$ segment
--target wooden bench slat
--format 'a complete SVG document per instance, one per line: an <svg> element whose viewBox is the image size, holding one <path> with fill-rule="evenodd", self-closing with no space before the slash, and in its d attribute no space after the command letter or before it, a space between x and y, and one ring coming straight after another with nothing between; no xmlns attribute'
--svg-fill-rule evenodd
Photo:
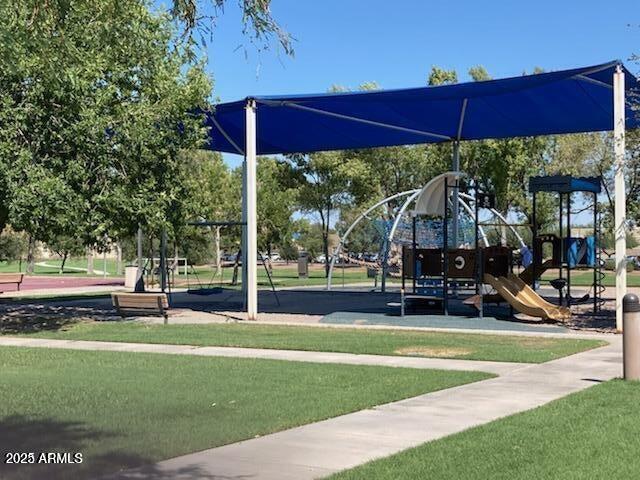
<svg viewBox="0 0 640 480"><path fill-rule="evenodd" d="M23 280L24 274L22 273L3 273L5 274L0 274L0 281L9 281L14 282Z"/></svg>
<svg viewBox="0 0 640 480"><path fill-rule="evenodd" d="M112 302L118 312L122 317L126 313L156 313L165 317L165 323L167 323L168 317L167 311L169 308L168 299L165 293L112 293Z"/></svg>

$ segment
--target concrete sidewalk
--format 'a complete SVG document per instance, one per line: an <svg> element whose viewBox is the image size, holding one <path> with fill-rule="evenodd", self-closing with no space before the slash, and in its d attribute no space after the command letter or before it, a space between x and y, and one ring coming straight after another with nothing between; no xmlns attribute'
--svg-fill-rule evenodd
<svg viewBox="0 0 640 480"><path fill-rule="evenodd" d="M497 378L431 393L253 439L179 457L138 469L119 473L107 478L122 479L171 478L180 479L194 479L193 472L198 472L197 478L306 479L317 478L413 447L503 417L536 407L622 374L621 355L621 336L607 336L610 345L542 364L523 364L330 353L218 347L199 347L171 345L37 339L20 337L0 337L0 346L14 346L218 356L407 367L464 370L481 370L498 374Z"/></svg>
<svg viewBox="0 0 640 480"><path fill-rule="evenodd" d="M223 357L250 358L318 363L331 363L427 369L456 370L466 371L475 370L501 375L530 366L530 364L486 361L410 357L306 351L231 347L202 347L186 345L156 344L70 340L40 339L25 337L0 337L0 346L9 346L68 349L99 351L135 352Z"/></svg>
<svg viewBox="0 0 640 480"><path fill-rule="evenodd" d="M427 394L261 437L167 460L154 465L120 473L109 477L113 479L141 479L156 478L193 479L191 472L198 472L198 478L227 479L285 479L298 480L318 478L437 439L510 415L540 406L551 401L621 375L621 340L613 337L611 345L542 364L517 368L497 378Z"/></svg>

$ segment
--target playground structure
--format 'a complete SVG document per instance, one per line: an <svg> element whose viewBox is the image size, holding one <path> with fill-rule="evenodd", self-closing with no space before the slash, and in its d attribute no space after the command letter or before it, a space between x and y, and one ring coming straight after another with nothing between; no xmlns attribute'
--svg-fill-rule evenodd
<svg viewBox="0 0 640 480"><path fill-rule="evenodd" d="M638 87L637 78L616 60L604 64L546 73L479 82L421 88L308 95L250 96L238 101L215 105L215 110L207 112L207 124L210 128L210 149L244 156L243 175L243 243L247 252L245 292L247 317L254 321L258 315L257 255L257 156L403 145L450 142L453 146L452 171L460 171L459 146L463 141L588 132L613 131L615 212L613 225L616 247L616 327L622 331L622 299L626 292L626 256L625 221L626 201L624 175L626 128L638 128L640 121L633 111L634 97L626 93ZM456 213L459 198L455 197Z"/></svg>
<svg viewBox="0 0 640 480"><path fill-rule="evenodd" d="M533 211L532 228L534 240L532 274L528 282L535 290L537 277L542 274L542 269L551 268L558 268L560 277L551 283L559 292L559 303L562 304L564 299L568 308L575 301L571 295L571 270L579 266L593 269L592 297L594 314L599 310L601 303L601 294L604 290L602 283L603 275L601 271L603 265L602 252L599 243L599 225L597 196L601 191L601 179L596 177L548 176L546 177L531 177L529 183L529 191L533 196ZM593 204L593 234L584 238L571 237L571 212L572 196L575 192L591 196ZM558 194L559 211L558 218L559 237L554 234L539 234L537 216L537 195L540 191ZM551 260L543 263L543 245L551 243L552 255ZM582 302L590 299L588 294L577 301ZM566 288L566 295L562 294Z"/></svg>
<svg viewBox="0 0 640 480"><path fill-rule="evenodd" d="M394 242L401 243L402 263L401 315L405 314L405 304L420 302L440 307L447 316L449 299L467 296L462 303L475 307L482 317L484 303L506 301L514 310L539 318L561 321L570 318L571 295L568 289L566 307L560 290L560 303L555 305L543 299L535 291L537 280L549 268L560 268L561 279L552 281L551 285L563 284L562 271L566 270L566 277L570 280L570 270L577 266L586 266L594 270L593 298L595 310L600 304L599 295L603 288L600 283L600 258L596 259L598 241L597 194L600 190L600 178L546 177L531 178L530 191L533 196L533 218L535 225L510 223L494 209L494 196L478 188L476 184L468 184L462 172L448 172L435 177L421 189L402 192L377 203L364 211L346 230L332 256L327 285L327 290L331 289L331 272L347 245L348 237L358 223L367 218L376 209L396 198L407 197L396 213L391 227L382 239L379 266L383 273L382 292L389 269L389 253ZM567 237L561 241L555 234L537 234L536 195L539 191L560 192L560 234L563 235L563 216L566 216ZM594 204L594 234L584 239L570 237L571 192L592 192ZM513 273L513 248L505 246L491 246L483 228L489 225L504 226L512 231L522 254L524 269L518 276ZM395 237L402 219L411 203L411 241L403 242ZM473 240L463 227L462 215L456 215L454 201L457 196L459 206L473 219ZM533 228L533 252L525 243L515 226ZM500 223L480 222L480 209L487 209ZM552 243L551 258L543 259L543 245ZM491 286L495 293L484 295L484 284ZM580 301L589 299L587 294Z"/></svg>
<svg viewBox="0 0 640 480"><path fill-rule="evenodd" d="M401 305L401 315L405 314L405 304L408 300L441 306L444 314L448 314L449 298L467 294L464 303L477 309L481 318L483 314L484 294L484 283L489 285L497 292L485 300L505 301L513 308L530 316L559 321L569 318L571 314L569 309L553 305L542 298L519 277L513 274L512 248L504 246L480 246L480 229L483 225L478 217L481 208L493 209L495 200L492 194L480 190L477 185L471 187L461 182L463 175L458 172L451 172L440 176L423 189L416 202L416 209L412 212L413 226L412 246L403 246ZM474 200L475 241L472 248L463 248L459 236L459 229L453 229L447 220L451 214L457 219L454 200L455 194L471 196ZM442 243L434 245L419 244L416 234L416 224L420 216L442 217ZM411 280L410 294L405 294L407 280ZM523 244L522 251L527 252L528 248ZM525 268L525 276L531 270ZM455 235L449 235L450 229ZM523 243L519 235L518 240Z"/></svg>
<svg viewBox="0 0 640 480"><path fill-rule="evenodd" d="M394 244L405 245L412 242L411 237L413 226L402 225L410 206L415 205L415 209L425 211L432 202L438 202L442 195L443 181L445 177L452 179L462 175L462 172L448 172L435 177L422 188L401 192L388 197L374 204L359 215L345 231L341 237L331 257L329 271L327 277L327 290L332 290L333 275L337 261L345 256L344 252L350 235L359 223L370 218L370 215L378 209L399 198L407 197L394 215L389 228L384 231L379 254L379 265L366 265L373 267L379 267L381 271L381 291L386 292L386 282L390 269L390 255ZM488 209L498 222L508 228L513 234L521 248L526 248L526 244L515 227L505 219L503 215L494 208L490 207ZM459 204L469 217L474 217L474 206L475 198L467 192L458 192L458 200ZM489 246L489 241L483 225L479 225L478 232L485 246ZM438 204L438 211L442 211L442 205ZM400 233L408 233L408 235L397 235ZM476 241L474 232L472 241ZM432 229L428 227L422 231ZM400 232L404 230L409 232Z"/></svg>

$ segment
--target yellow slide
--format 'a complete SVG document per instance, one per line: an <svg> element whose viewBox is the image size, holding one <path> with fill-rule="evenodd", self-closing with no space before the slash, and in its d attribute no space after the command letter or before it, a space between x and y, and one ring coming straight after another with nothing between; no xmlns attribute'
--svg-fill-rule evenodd
<svg viewBox="0 0 640 480"><path fill-rule="evenodd" d="M523 295L527 296L531 301L540 305L549 311L554 312L554 315L561 318L566 319L571 318L571 312L568 307L560 306L551 303L547 301L539 295L519 276L509 273L508 278L516 291L521 291Z"/></svg>
<svg viewBox="0 0 640 480"><path fill-rule="evenodd" d="M484 281L489 284L514 308L518 311L527 315L559 321L567 319L570 315L568 309L553 305L543 299L523 282L505 277L495 277L489 274L485 274Z"/></svg>
<svg viewBox="0 0 640 480"><path fill-rule="evenodd" d="M518 276L518 278L527 284L531 284L533 280L533 264L531 264L521 272ZM550 258L541 264L537 265L536 270L536 277L538 278L546 271L550 268L552 268L553 261ZM503 298L498 294L490 294L483 297L483 301L486 303L499 303L503 301ZM475 305L480 300L474 298L466 303Z"/></svg>

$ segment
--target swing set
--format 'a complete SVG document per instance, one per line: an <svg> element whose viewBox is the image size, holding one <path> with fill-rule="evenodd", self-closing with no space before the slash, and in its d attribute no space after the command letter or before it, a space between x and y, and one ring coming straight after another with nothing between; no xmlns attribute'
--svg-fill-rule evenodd
<svg viewBox="0 0 640 480"><path fill-rule="evenodd" d="M223 278L224 276L220 258L218 258L216 267L206 285L202 282L200 276L194 266L190 264L190 269L197 283L197 288L192 288L188 275L187 279L188 286L187 293L190 294L205 296L216 294L222 291ZM192 226L209 228L214 227L226 227L245 226L247 222L233 221L214 221L203 220L188 223ZM265 270L266 275L278 306L280 306L280 302L273 282L272 275L265 259L259 251L258 256ZM242 249L239 249L234 264L234 271L232 284L237 284L237 273L242 255ZM216 277L219 271L220 277L219 283L216 287Z"/></svg>

